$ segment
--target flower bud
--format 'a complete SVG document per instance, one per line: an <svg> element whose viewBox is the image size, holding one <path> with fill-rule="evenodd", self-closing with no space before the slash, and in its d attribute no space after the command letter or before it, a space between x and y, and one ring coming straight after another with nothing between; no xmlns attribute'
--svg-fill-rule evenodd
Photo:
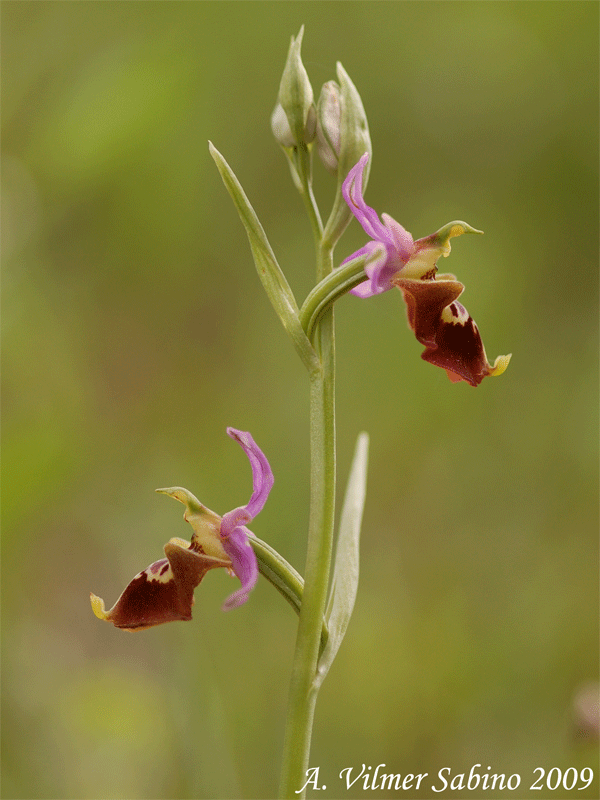
<svg viewBox="0 0 600 800"><path fill-rule="evenodd" d="M341 99L340 88L335 81L328 81L322 88L317 107L317 128L316 137L318 154L326 169L334 175L337 171L340 151Z"/></svg>
<svg viewBox="0 0 600 800"><path fill-rule="evenodd" d="M284 147L294 147L295 141L287 117L283 108L279 102L275 108L271 116L271 128L274 136L278 143Z"/></svg>
<svg viewBox="0 0 600 800"><path fill-rule="evenodd" d="M302 62L300 52L304 28L302 27L297 37L292 37L287 59L281 79L278 98L278 104L282 109L287 120L290 136L280 120L280 115L276 106L272 118L272 128L278 141L286 147L308 144L314 139L316 131L316 114L313 101L313 91L306 71Z"/></svg>

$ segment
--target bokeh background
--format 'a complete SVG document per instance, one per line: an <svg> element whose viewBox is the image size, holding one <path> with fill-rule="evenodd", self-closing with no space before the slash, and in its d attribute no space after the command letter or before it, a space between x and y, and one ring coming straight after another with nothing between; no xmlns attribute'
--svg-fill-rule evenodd
<svg viewBox="0 0 600 800"><path fill-rule="evenodd" d="M319 698L311 759L331 797L395 796L399 793L346 789L336 777L343 768L386 763L388 773L468 772L473 764L522 779L518 797L598 797L597 742L576 709L598 674L597 416L598 4L585 2L155 2L6 2L2 7L3 146L3 794L4 798L265 798L276 792L296 622L293 612L264 580L245 607L225 615L219 608L235 584L221 571L211 572L196 593L194 620L127 635L92 616L90 589L112 604L131 577L159 556L169 537L190 535L178 504L153 492L160 485L185 485L219 514L247 501L252 487L248 462L225 434L227 424L250 431L270 459L277 483L253 529L303 571L308 502L307 379L303 368L261 289L241 225L207 150L210 138L237 172L300 302L313 285L313 249L310 228L269 125L290 38L305 23L303 55L316 95L341 61L363 96L375 149L366 201L400 220L417 238L458 217L485 231L486 236L458 238L444 267L466 284L465 303L479 324L490 359L513 352L508 372L473 389L419 359L421 348L407 329L401 296L394 291L365 302L348 296L337 303L339 476L343 488L358 431L370 432L371 452L359 595L348 634ZM587 768L596 770L588 790L528 792L537 768ZM325 216L333 199L334 181L316 162L315 188ZM365 235L354 221L335 252L340 261L364 243ZM500 797L507 792L447 791L441 797ZM431 780L403 797L429 797Z"/></svg>

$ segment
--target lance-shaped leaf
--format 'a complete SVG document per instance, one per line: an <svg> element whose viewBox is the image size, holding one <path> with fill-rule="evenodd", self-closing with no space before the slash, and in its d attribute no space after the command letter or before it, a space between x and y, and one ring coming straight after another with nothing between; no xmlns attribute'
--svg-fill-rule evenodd
<svg viewBox="0 0 600 800"><path fill-rule="evenodd" d="M308 370L318 369L318 357L300 323L298 313L298 307L290 287L278 263L261 224L237 178L219 151L209 141L209 149L247 233L256 268L269 299Z"/></svg>
<svg viewBox="0 0 600 800"><path fill-rule="evenodd" d="M346 632L354 606L357 592L359 575L359 541L366 490L369 435L363 432L358 437L342 510L331 589L325 616L329 634L327 642L319 659L313 685L315 689L321 685L328 672Z"/></svg>

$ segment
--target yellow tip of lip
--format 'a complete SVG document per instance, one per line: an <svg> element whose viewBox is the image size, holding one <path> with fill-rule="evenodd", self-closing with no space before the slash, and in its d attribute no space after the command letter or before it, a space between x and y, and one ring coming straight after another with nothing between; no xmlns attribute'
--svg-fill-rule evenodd
<svg viewBox="0 0 600 800"><path fill-rule="evenodd" d="M90 593L91 604L93 612L98 618L103 620L107 620L108 618L105 608L104 601L100 598L92 593Z"/></svg>
<svg viewBox="0 0 600 800"><path fill-rule="evenodd" d="M504 373L508 366L511 359L512 354L507 354L509 355L500 356L497 358L490 373L491 376L498 376Z"/></svg>

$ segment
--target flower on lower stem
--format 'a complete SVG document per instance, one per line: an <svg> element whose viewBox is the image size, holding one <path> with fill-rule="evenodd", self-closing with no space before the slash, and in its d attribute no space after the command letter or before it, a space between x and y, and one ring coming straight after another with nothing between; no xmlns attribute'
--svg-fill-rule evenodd
<svg viewBox="0 0 600 800"><path fill-rule="evenodd" d="M362 255L373 256L366 269L368 279L351 291L356 297L367 298L396 287L402 291L407 306L408 322L419 342L424 345L423 359L446 370L449 378L454 382L463 380L475 387L487 376L499 375L506 371L511 355L499 356L493 365L489 364L477 325L458 299L465 287L451 274L437 275L437 259L450 253L450 238L466 233L481 233L464 222L458 221L451 222L432 235L415 241L410 233L399 223L384 213L381 222L376 211L364 203L362 188L363 173L369 156L366 152L350 171L343 184L342 190L344 198L356 218L372 240L346 259L343 263Z"/></svg>
<svg viewBox="0 0 600 800"><path fill-rule="evenodd" d="M272 487L274 478L268 461L249 433L228 427L227 434L240 444L250 461L253 477L253 493L248 503L229 512L221 517L204 506L188 490L178 487L156 490L178 500L186 506L184 518L193 528L191 542L173 537L164 547L166 558L155 562L134 577L111 610L106 612L103 600L91 593L92 608L97 617L112 622L116 627L127 630L139 630L173 620L190 620L194 601L193 592L209 570L222 567L241 581L242 586L225 601L223 609L229 610L245 603L258 578L257 559L247 537L254 535L245 527L262 510Z"/></svg>

